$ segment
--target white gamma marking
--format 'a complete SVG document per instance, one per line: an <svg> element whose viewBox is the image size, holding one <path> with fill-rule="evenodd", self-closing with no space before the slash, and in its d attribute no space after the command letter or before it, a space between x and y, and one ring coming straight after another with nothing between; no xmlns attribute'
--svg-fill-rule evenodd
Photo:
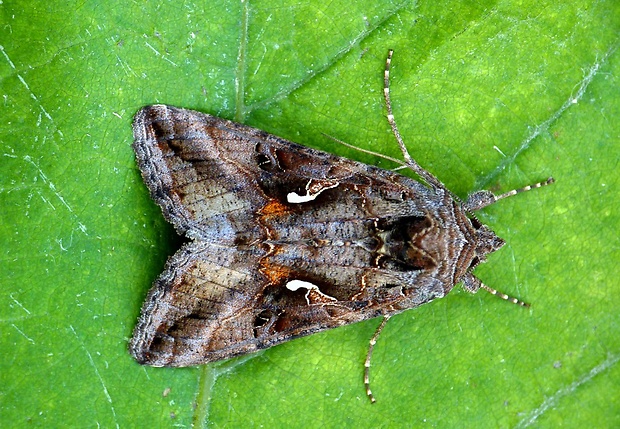
<svg viewBox="0 0 620 429"><path fill-rule="evenodd" d="M300 289L300 288L304 288L309 290L314 289L319 290L318 286L309 282L304 281L300 280L290 280L286 285L287 289L288 289L292 291L296 291Z"/></svg>
<svg viewBox="0 0 620 429"><path fill-rule="evenodd" d="M307 289L305 296L308 305L311 305L310 294L312 290L316 291L319 295L332 301L337 301L337 299L321 292L317 285L305 281L299 280L291 280L286 284L286 288L292 291L296 291L302 288Z"/></svg>
<svg viewBox="0 0 620 429"><path fill-rule="evenodd" d="M340 184L337 182L331 185L327 185L323 187L316 192L311 194L310 188L314 180L310 180L306 186L307 194L301 196L295 192L290 192L292 193L287 194L287 201L290 203L297 204L309 202L315 200L317 196L327 189L331 189L336 187Z"/></svg>

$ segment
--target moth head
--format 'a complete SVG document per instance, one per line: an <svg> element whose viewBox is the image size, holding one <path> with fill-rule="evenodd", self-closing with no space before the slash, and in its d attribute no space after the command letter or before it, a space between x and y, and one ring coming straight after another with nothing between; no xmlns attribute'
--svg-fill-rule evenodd
<svg viewBox="0 0 620 429"><path fill-rule="evenodd" d="M502 247L505 243L503 239L499 237L490 229L486 226L482 224L474 218L472 220L472 224L476 229L476 243L475 256L472 261L470 268L474 267L480 263L485 261L487 255L496 251Z"/></svg>

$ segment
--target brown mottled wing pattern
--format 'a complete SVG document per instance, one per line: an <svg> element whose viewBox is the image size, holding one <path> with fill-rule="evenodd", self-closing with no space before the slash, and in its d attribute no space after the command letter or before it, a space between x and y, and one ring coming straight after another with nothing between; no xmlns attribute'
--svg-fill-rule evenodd
<svg viewBox="0 0 620 429"><path fill-rule="evenodd" d="M448 292L463 273L456 273L454 261L469 257L468 231L456 228L454 218L464 214L442 190L428 188L404 176L291 143L256 129L197 112L157 104L138 111L134 122L135 150L140 170L154 200L177 230L192 239L170 259L149 293L129 347L138 362L158 366L189 366L257 351L299 336L418 306ZM436 245L451 242L453 246Z"/></svg>

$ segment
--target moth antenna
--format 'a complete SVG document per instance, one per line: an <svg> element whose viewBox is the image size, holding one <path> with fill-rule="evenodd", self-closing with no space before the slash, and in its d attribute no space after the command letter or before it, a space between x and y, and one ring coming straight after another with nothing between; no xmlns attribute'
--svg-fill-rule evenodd
<svg viewBox="0 0 620 429"><path fill-rule="evenodd" d="M546 186L555 182L556 181L550 176L546 181L537 183L512 190L497 196L492 193L491 191L485 190L475 192L469 195L463 206L469 213L472 213L483 208L491 205L502 199L513 196L517 194Z"/></svg>
<svg viewBox="0 0 620 429"><path fill-rule="evenodd" d="M396 163L401 166L397 168L407 168L409 164L407 164L401 160L373 151L361 148L343 141L337 138L324 133L320 133L330 139L344 146L358 151L364 153L374 156Z"/></svg>
<svg viewBox="0 0 620 429"><path fill-rule="evenodd" d="M390 93L390 72L393 50L390 49L387 56L384 74L384 96L387 112L387 119L405 160L406 164L419 176L434 188L445 189L445 186L434 176L419 165L410 155L405 145L401 135L398 129L392 109Z"/></svg>
<svg viewBox="0 0 620 429"><path fill-rule="evenodd" d="M369 347L364 365L365 369L364 374L364 384L366 389L366 393L372 403L377 402L371 391L370 386L370 365L374 347L379 336L381 332L386 325L391 316L385 315L383 319L380 325L379 325L369 343Z"/></svg>
<svg viewBox="0 0 620 429"><path fill-rule="evenodd" d="M522 306L528 308L530 307L530 304L520 300L514 297L512 297L504 293L498 291L492 288L481 282L480 283L479 287L494 295L508 301L514 304Z"/></svg>
<svg viewBox="0 0 620 429"><path fill-rule="evenodd" d="M554 177L549 177L546 181L540 182L520 188L512 190L497 196L495 196L495 201L497 201L509 197L516 195L516 194L532 190L533 189L540 188L554 183L555 181Z"/></svg>

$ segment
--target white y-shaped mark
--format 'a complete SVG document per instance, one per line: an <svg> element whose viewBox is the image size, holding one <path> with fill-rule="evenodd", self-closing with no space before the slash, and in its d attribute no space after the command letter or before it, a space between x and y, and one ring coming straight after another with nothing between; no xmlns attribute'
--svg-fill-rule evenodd
<svg viewBox="0 0 620 429"><path fill-rule="evenodd" d="M308 182L306 186L307 194L301 196L293 191L287 195L287 201L290 203L296 204L309 202L314 200L325 190L334 188L339 186L339 182L333 181L324 181L318 182L313 179Z"/></svg>
<svg viewBox="0 0 620 429"><path fill-rule="evenodd" d="M302 288L307 289L307 292L305 296L308 305L311 305L310 295L313 291L321 296L321 297L331 301L337 301L337 299L326 294L322 293L316 285L306 281L300 280L291 280L286 284L286 288L292 291L296 291Z"/></svg>

